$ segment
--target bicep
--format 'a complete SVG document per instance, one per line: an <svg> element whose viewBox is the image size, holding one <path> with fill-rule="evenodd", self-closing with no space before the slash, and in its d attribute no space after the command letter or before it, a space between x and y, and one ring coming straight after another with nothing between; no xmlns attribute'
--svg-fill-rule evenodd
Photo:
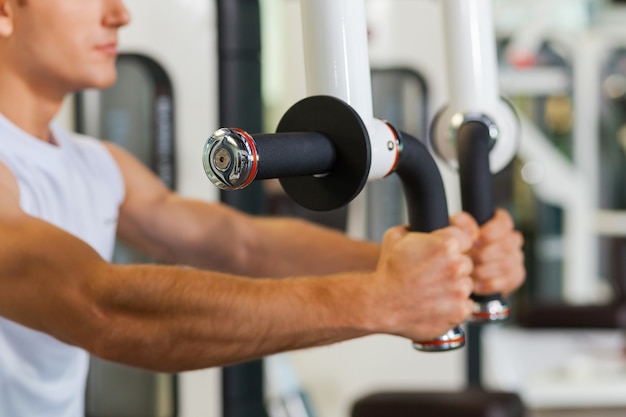
<svg viewBox="0 0 626 417"><path fill-rule="evenodd" d="M122 210L128 212L132 213L138 207L142 207L164 198L171 192L155 174L139 160L126 150L112 143L105 143L105 145L115 160L122 174L126 191L125 199L122 206Z"/></svg>
<svg viewBox="0 0 626 417"><path fill-rule="evenodd" d="M108 149L118 165L122 174L125 188L125 198L120 208L118 228L119 237L142 250L147 251L148 235L154 232L154 228L157 222L158 212L156 208L173 194L148 167L127 151L113 143L105 143Z"/></svg>
<svg viewBox="0 0 626 417"><path fill-rule="evenodd" d="M200 267L208 267L232 272L234 267L242 262L240 252L245 252L244 248L254 245L255 240L254 224L249 216L219 203L212 203L186 198L168 190L151 171L129 153L114 145L107 145L122 171L126 188L126 197L120 211L118 230L118 236L135 248L157 260L174 263L180 263ZM229 245L223 245L224 237L228 237ZM236 247L240 249L233 252L232 247Z"/></svg>

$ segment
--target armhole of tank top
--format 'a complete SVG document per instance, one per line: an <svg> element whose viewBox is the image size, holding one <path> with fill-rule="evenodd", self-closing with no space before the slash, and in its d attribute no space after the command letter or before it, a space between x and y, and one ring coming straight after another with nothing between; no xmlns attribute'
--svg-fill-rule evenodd
<svg viewBox="0 0 626 417"><path fill-rule="evenodd" d="M105 154L106 162L110 166L110 171L115 178L111 178L111 180L115 181L116 186L115 188L118 205L122 204L125 198L126 191L125 184L121 170L117 162L105 144L100 141L93 139L96 144L100 149L103 154Z"/></svg>
<svg viewBox="0 0 626 417"><path fill-rule="evenodd" d="M103 172L109 174L106 179L114 185L115 195L117 199L118 205L122 204L125 198L126 191L123 176L120 168L116 160L103 142L103 141L97 139L89 136L78 134L72 134L78 139L86 143L89 143L93 148L97 149L98 154L98 163L102 164L104 169Z"/></svg>

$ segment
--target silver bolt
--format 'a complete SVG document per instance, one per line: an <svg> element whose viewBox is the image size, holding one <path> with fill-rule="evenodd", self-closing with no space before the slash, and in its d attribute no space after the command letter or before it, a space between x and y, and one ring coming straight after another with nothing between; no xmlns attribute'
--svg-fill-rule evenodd
<svg viewBox="0 0 626 417"><path fill-rule="evenodd" d="M215 166L215 167L221 171L225 171L230 167L231 161L231 154L225 149L223 148L216 151L213 161Z"/></svg>
<svg viewBox="0 0 626 417"><path fill-rule="evenodd" d="M388 141L387 143L387 147L389 151L392 151L394 149L395 145L393 141Z"/></svg>

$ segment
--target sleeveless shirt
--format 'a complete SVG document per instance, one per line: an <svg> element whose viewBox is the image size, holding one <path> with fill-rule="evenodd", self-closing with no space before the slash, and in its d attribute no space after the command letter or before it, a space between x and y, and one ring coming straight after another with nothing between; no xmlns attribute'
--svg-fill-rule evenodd
<svg viewBox="0 0 626 417"><path fill-rule="evenodd" d="M24 132L0 114L0 159L14 175L19 185L19 203L24 212L55 225L87 243L109 262L113 252L119 207L124 197L123 180L118 166L106 148L96 139L70 133L52 122L51 129L56 145L43 142ZM88 354L79 348L65 344L52 337L0 318L0 417L84 417L84 396L88 365ZM54 280L54 275L47 278Z"/></svg>

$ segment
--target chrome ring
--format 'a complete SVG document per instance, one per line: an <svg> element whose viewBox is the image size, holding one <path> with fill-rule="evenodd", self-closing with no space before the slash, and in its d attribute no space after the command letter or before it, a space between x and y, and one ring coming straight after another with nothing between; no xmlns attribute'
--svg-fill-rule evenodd
<svg viewBox="0 0 626 417"><path fill-rule="evenodd" d="M425 352L441 352L448 351L460 348L465 345L465 334L459 326L450 330L445 334L432 340L424 341L414 341L413 344L414 349Z"/></svg>
<svg viewBox="0 0 626 417"><path fill-rule="evenodd" d="M509 318L511 310L509 304L504 300L497 299L483 302L475 302L473 312L469 320L474 323L503 321Z"/></svg>
<svg viewBox="0 0 626 417"><path fill-rule="evenodd" d="M462 125L468 122L479 122L483 124L487 127L490 139L489 149L493 148L500 134L497 124L487 115L480 113L455 113L450 120L450 140L456 149L457 143L458 132Z"/></svg>

